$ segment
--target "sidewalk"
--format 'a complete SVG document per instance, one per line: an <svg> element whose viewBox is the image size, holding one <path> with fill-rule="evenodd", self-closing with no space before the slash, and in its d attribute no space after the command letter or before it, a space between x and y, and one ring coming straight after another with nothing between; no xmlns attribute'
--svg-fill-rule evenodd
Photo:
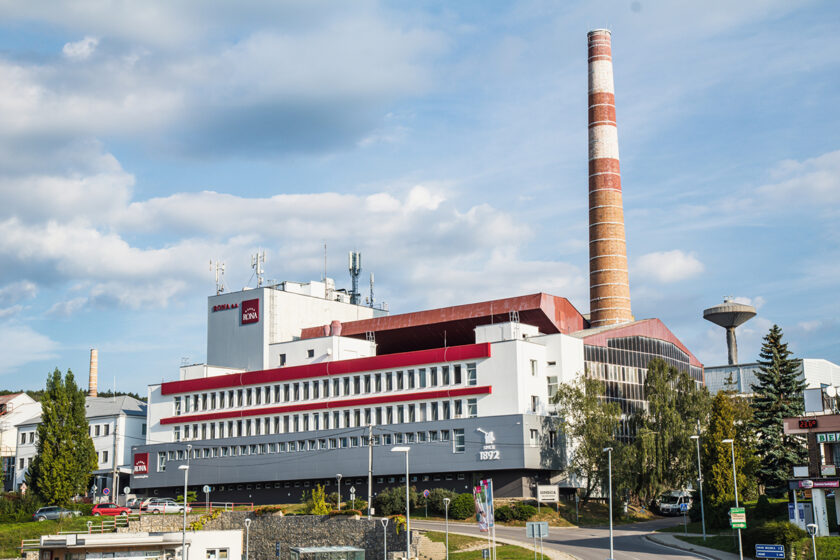
<svg viewBox="0 0 840 560"><path fill-rule="evenodd" d="M673 533L653 533L646 536L647 539L653 542L674 548L697 553L718 560L739 560L739 555L688 543L679 539ZM700 535L689 534L689 536L702 536Z"/></svg>

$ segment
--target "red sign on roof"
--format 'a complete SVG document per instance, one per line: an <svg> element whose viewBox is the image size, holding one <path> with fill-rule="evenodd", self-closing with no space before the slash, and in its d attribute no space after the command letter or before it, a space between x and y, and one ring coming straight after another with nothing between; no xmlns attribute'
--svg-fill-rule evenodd
<svg viewBox="0 0 840 560"><path fill-rule="evenodd" d="M259 299L244 300L241 305L241 324L250 324L259 322Z"/></svg>

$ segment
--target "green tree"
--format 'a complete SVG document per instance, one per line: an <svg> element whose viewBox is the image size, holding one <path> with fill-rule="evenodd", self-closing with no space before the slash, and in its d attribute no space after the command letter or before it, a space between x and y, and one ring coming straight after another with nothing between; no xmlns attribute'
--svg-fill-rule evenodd
<svg viewBox="0 0 840 560"><path fill-rule="evenodd" d="M748 484L748 476L756 467L751 458L755 456L749 444L751 440L749 433L740 429L746 424L743 411L749 408L742 406L743 401L729 393L721 391L712 400L712 411L708 431L703 438L704 478L704 491L711 505L734 505L734 492L731 449L730 444L722 442L726 439L733 439L735 448L735 461L739 491L739 497L743 500L748 497L754 487Z"/></svg>
<svg viewBox="0 0 840 560"><path fill-rule="evenodd" d="M329 513L330 508L325 491L323 486L319 484L313 489L308 497L304 494L305 511L310 514L317 515L325 515Z"/></svg>
<svg viewBox="0 0 840 560"><path fill-rule="evenodd" d="M801 375L796 360L791 359L791 354L786 343L782 342L783 332L777 325L773 325L763 341L760 353L759 371L755 373L759 384L751 385L755 395L752 400L753 416L753 424L757 437L756 450L760 459L757 475L761 484L766 487L777 487L786 484L793 466L807 463L807 449L801 436L785 435L783 428L783 418L798 416L804 414L803 391L807 385Z"/></svg>
<svg viewBox="0 0 840 560"><path fill-rule="evenodd" d="M637 436L634 441L637 478L637 491L645 502L667 489L683 486L694 480L696 468L694 461L695 453L690 436L697 433L698 425L705 425L711 405L711 400L706 389L698 386L687 374L668 364L662 359L656 358L650 362L644 386L648 407L639 411L632 420Z"/></svg>
<svg viewBox="0 0 840 560"><path fill-rule="evenodd" d="M607 476L607 457L602 449L618 446L615 437L621 414L620 406L614 402L607 402L604 398L604 382L583 375L576 382L560 384L554 399L556 406L556 413L561 419L563 431L572 448L568 462L568 473L584 484L581 499L584 506L594 491Z"/></svg>
<svg viewBox="0 0 840 560"><path fill-rule="evenodd" d="M64 377L57 368L48 377L42 403L41 423L38 428L37 454L27 476L30 487L49 504L67 505L74 495L86 494L91 473L97 466L97 458L85 414L85 393L77 387L72 371L68 371Z"/></svg>

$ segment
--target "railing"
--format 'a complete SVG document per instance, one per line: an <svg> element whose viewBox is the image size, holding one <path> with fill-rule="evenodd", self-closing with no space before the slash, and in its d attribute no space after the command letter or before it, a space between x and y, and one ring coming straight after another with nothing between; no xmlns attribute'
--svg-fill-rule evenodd
<svg viewBox="0 0 840 560"><path fill-rule="evenodd" d="M188 503L191 509L191 513L196 513L209 512L213 510L232 511L253 511L254 507L253 502L212 502L194 502Z"/></svg>
<svg viewBox="0 0 840 560"><path fill-rule="evenodd" d="M38 550L40 547L40 539L25 539L21 541L21 547L22 552L27 551Z"/></svg>

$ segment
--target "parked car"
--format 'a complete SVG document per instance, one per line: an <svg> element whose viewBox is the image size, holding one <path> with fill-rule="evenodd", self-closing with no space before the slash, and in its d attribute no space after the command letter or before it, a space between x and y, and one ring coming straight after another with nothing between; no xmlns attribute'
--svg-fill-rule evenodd
<svg viewBox="0 0 840 560"><path fill-rule="evenodd" d="M101 503L95 505L92 509L92 516L110 516L127 515L131 513L130 508L124 507L111 503Z"/></svg>
<svg viewBox="0 0 840 560"><path fill-rule="evenodd" d="M171 499L154 499L147 504L143 506L142 511L153 514L168 513L183 513L184 507L182 503L178 503ZM191 507L187 504L187 513L191 512Z"/></svg>
<svg viewBox="0 0 840 560"><path fill-rule="evenodd" d="M142 500L138 498L130 498L126 503L126 507L133 509L140 509L140 508L142 504Z"/></svg>
<svg viewBox="0 0 840 560"><path fill-rule="evenodd" d="M690 493L685 491L678 491L674 490L661 494L655 503L660 514L665 515L681 515L681 504L686 504L690 508L693 501Z"/></svg>
<svg viewBox="0 0 840 560"><path fill-rule="evenodd" d="M81 512L67 509L57 506L46 506L38 509L33 515L33 520L39 521L54 520L70 517L76 517L80 516Z"/></svg>

